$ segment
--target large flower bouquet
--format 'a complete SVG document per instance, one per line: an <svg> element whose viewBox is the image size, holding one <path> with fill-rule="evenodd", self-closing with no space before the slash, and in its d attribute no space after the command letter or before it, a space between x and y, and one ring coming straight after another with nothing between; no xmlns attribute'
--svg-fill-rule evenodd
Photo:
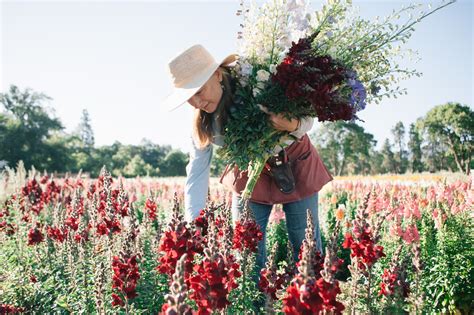
<svg viewBox="0 0 474 315"><path fill-rule="evenodd" d="M249 198L267 159L271 156L278 145L283 147L286 140L291 139L291 134L274 129L270 123L267 114L260 109L262 105L274 114L282 114L289 118L316 117L319 121L358 120L357 112L365 108L366 103L378 102L385 97L396 97L407 92L398 85L401 80L420 75L416 70L400 68L397 62L400 58L416 55L413 51L401 49L414 30L413 26L436 11L454 2L453 0L424 12L419 4L404 7L382 20L377 18L373 21L364 20L357 13L350 0L330 0L318 11L310 14L308 2L301 0L272 0L260 6L254 4L247 6L242 3L238 14L243 16L242 29L239 33L239 60L234 70L238 80L235 101L238 105L232 113L225 129L225 144L221 151L222 156L231 164L235 164L242 170L248 169L249 180L243 194L243 198ZM407 15L406 21L401 21L403 15Z"/></svg>

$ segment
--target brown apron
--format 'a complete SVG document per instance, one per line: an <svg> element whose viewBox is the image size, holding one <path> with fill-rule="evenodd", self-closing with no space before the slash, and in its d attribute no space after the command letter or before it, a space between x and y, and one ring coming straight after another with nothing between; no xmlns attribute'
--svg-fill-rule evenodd
<svg viewBox="0 0 474 315"><path fill-rule="evenodd" d="M282 193L273 180L268 170L264 168L257 182L251 197L251 201L259 203L272 205L273 204L285 203L297 201L307 197L317 192L327 183L333 179L329 172L323 163L316 149L310 141L308 135L304 135L301 139L297 140L285 149L291 164L296 186L295 190L289 194ZM247 171L240 171L236 166L232 167L228 164L220 179L220 183L240 195L245 186L248 179L247 175Z"/></svg>

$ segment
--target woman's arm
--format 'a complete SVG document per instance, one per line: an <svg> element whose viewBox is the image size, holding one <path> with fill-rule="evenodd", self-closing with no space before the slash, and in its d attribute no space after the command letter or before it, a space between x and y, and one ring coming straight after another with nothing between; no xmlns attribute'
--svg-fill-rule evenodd
<svg viewBox="0 0 474 315"><path fill-rule="evenodd" d="M190 153L190 159L186 169L187 176L185 186L185 214L186 220L190 222L198 217L201 210L205 208L209 185L210 167L212 155L212 145L209 145L203 149L197 149L193 142L192 150Z"/></svg>

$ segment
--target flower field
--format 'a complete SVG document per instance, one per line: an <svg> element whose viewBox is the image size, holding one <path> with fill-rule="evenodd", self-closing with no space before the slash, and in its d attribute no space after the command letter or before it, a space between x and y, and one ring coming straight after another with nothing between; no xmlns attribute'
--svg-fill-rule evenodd
<svg viewBox="0 0 474 315"><path fill-rule="evenodd" d="M256 246L261 234L250 213L246 211L239 221L233 223L230 217L230 194L212 182L207 208L192 225L183 219L182 199L183 179L154 180L113 178L104 170L98 179L88 179L81 176L58 178L26 171L20 168L2 175L0 193L0 314L20 313L131 314L308 314L329 313L365 314L370 313L448 313L467 314L473 311L474 289L474 192L469 178L438 175L419 176L339 178L320 192L319 213L323 237L324 253L316 252L311 228L307 230L298 262L294 262L288 244L284 216L279 205L275 207L267 230L268 262L258 281L254 266Z"/></svg>

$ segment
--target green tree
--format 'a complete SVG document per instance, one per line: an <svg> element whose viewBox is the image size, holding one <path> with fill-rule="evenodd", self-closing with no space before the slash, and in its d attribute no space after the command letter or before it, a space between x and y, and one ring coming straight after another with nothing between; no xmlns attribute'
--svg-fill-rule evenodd
<svg viewBox="0 0 474 315"><path fill-rule="evenodd" d="M146 163L140 155L136 154L129 162L124 168L123 172L125 177L132 177L148 175L153 171L152 166Z"/></svg>
<svg viewBox="0 0 474 315"><path fill-rule="evenodd" d="M11 85L7 93L0 93L0 102L3 106L5 110L0 119L2 134L2 143L0 153L0 160L5 160L10 165L16 165L19 160L23 160L26 168L29 168L34 165L37 169L49 169L62 171L68 166L61 164L55 164L54 161L58 156L59 147L55 145L51 148L51 143L47 140L56 132L63 130L63 127L59 119L50 116L51 111L42 106L43 104L52 99L44 94L35 92L30 89L26 89L22 91L14 85Z"/></svg>
<svg viewBox="0 0 474 315"><path fill-rule="evenodd" d="M468 106L450 102L450 103L439 105L429 111L421 122L421 125L426 133L432 138L437 138L444 145L448 148L448 158L451 156L454 161L458 171L468 174L471 167L473 147L474 147L474 112Z"/></svg>
<svg viewBox="0 0 474 315"><path fill-rule="evenodd" d="M323 124L311 137L312 141L318 149L318 151L325 163L329 166L333 173L338 176L349 173L352 174L366 174L370 173L370 150L376 143L372 134L365 132L364 128L355 123L351 122L337 121L338 122L327 123Z"/></svg>
<svg viewBox="0 0 474 315"><path fill-rule="evenodd" d="M187 154L186 154L179 150L172 150L166 156L164 161L164 165L161 171L162 176L186 176L186 166L189 160Z"/></svg>
<svg viewBox="0 0 474 315"><path fill-rule="evenodd" d="M84 144L84 146L87 150L91 150L94 146L95 141L94 134L92 127L90 123L90 119L88 111L85 109L83 109L81 119L76 131L76 132Z"/></svg>
<svg viewBox="0 0 474 315"><path fill-rule="evenodd" d="M383 165L384 158L383 154L378 151L373 147L370 151L369 153L370 157L370 174L373 175L377 174L381 174L385 172L385 168L384 170Z"/></svg>
<svg viewBox="0 0 474 315"><path fill-rule="evenodd" d="M406 156L405 143L405 128L403 122L399 121L391 130L394 140L394 145L396 148L396 152L395 150L394 155L396 166L397 172L401 174L406 172L407 164L408 164L408 160Z"/></svg>
<svg viewBox="0 0 474 315"><path fill-rule="evenodd" d="M164 162L167 155L172 149L170 145L161 146L153 143L147 139L143 139L140 143L140 148L141 156L146 163L152 166L153 169L150 175L155 176L161 176L160 171L164 166L165 168Z"/></svg>
<svg viewBox="0 0 474 315"><path fill-rule="evenodd" d="M411 172L415 173L416 172L422 172L424 169L422 161L422 139L417 128L415 124L410 124L409 135L408 147L409 153L409 164Z"/></svg>
<svg viewBox="0 0 474 315"><path fill-rule="evenodd" d="M396 163L395 156L392 150L392 147L389 140L385 139L383 146L382 145L381 153L383 157L382 168L384 173L396 173L397 169Z"/></svg>

